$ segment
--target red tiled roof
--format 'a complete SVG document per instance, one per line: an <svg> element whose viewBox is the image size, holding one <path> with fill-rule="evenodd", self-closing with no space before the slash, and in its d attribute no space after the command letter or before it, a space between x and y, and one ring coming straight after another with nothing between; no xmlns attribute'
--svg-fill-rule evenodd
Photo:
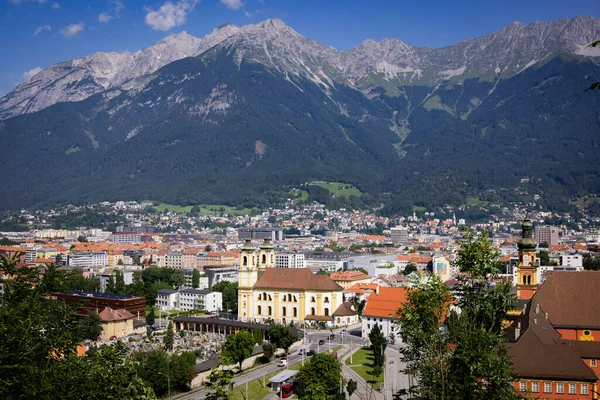
<svg viewBox="0 0 600 400"><path fill-rule="evenodd" d="M343 291L343 288L334 282L329 276L325 275L313 274L311 268L266 268L262 276L254 286L255 289L276 289L299 290L337 291Z"/></svg>
<svg viewBox="0 0 600 400"><path fill-rule="evenodd" d="M132 313L125 309L113 309L109 307L105 307L105 308L99 315L100 319L104 322L108 322L131 319L135 317Z"/></svg>
<svg viewBox="0 0 600 400"><path fill-rule="evenodd" d="M407 300L407 292L405 288L379 287L376 291L371 293L367 302L364 312L363 311L364 316L378 317L391 318L395 318L397 312Z"/></svg>

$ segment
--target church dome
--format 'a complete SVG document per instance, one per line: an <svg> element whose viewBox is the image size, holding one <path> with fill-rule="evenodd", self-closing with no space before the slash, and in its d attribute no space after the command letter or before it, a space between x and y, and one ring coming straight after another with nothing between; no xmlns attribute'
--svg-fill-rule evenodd
<svg viewBox="0 0 600 400"><path fill-rule="evenodd" d="M522 225L522 238L518 241L517 245L520 250L527 250L536 249L537 245L536 241L533 237L533 226L531 220L528 218L524 218Z"/></svg>

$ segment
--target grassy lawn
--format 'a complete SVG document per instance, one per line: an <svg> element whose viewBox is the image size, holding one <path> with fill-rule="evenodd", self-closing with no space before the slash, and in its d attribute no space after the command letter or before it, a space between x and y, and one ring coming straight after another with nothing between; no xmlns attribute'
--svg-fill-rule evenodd
<svg viewBox="0 0 600 400"><path fill-rule="evenodd" d="M328 190L332 194L337 197L342 197L347 198L353 196L359 197L363 194L359 189L354 186L353 185L339 182L333 182L315 181L310 184L320 186Z"/></svg>
<svg viewBox="0 0 600 400"><path fill-rule="evenodd" d="M304 190L300 190L300 196L295 198L294 197L293 203L296 204L300 203L301 202L306 202L308 199L308 192ZM297 192L292 189L288 192L293 196L297 196Z"/></svg>
<svg viewBox="0 0 600 400"><path fill-rule="evenodd" d="M425 212L426 210L426 208L422 206L419 206L413 205L413 211L418 212Z"/></svg>
<svg viewBox="0 0 600 400"><path fill-rule="evenodd" d="M248 382L248 400L261 399L267 395L270 391L269 386L269 379L278 374L285 369L280 367L278 370L265 376L265 386L263 386L263 379L261 378ZM245 396L246 392L245 380L242 385L234 388L231 399L234 400L247 400ZM287 368L291 370L296 370L300 367L301 363L292 365Z"/></svg>
<svg viewBox="0 0 600 400"><path fill-rule="evenodd" d="M239 208L223 205L204 205L199 205L201 215L216 215L223 214L236 215L249 215L253 210L249 208L237 209ZM164 203L161 203L153 207L157 212L162 213L166 208L171 212L175 212L178 214L186 214L190 212L193 206L182 206ZM152 202L147 200L143 202Z"/></svg>
<svg viewBox="0 0 600 400"><path fill-rule="evenodd" d="M483 201L478 198L479 197L467 197L467 204L465 204L469 206L480 205L487 205L490 203L487 201Z"/></svg>
<svg viewBox="0 0 600 400"><path fill-rule="evenodd" d="M371 350L363 347L356 351L353 355L352 360L352 364L350 358L346 359L345 363L349 366L363 378L367 382L371 384L374 389L379 389L382 382L383 384L384 376L385 372L379 376L376 381L371 373L373 369L372 365L374 358Z"/></svg>

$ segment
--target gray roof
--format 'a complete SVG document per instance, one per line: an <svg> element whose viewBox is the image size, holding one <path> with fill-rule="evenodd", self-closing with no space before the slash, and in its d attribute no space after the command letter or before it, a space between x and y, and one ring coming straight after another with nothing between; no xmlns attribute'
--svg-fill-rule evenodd
<svg viewBox="0 0 600 400"><path fill-rule="evenodd" d="M269 382L278 383L282 383L286 381L299 372L296 370L284 370L278 374L273 377L269 379Z"/></svg>
<svg viewBox="0 0 600 400"><path fill-rule="evenodd" d="M163 294L167 295L168 294L172 294L177 292L177 290L169 289L160 289L158 292L158 294Z"/></svg>
<svg viewBox="0 0 600 400"><path fill-rule="evenodd" d="M193 289L183 289L178 292L182 293L199 294L208 294L213 292L209 290Z"/></svg>

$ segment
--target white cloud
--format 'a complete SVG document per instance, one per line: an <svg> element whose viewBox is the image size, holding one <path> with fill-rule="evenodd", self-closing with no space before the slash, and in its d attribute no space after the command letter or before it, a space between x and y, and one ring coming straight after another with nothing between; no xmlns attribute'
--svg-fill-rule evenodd
<svg viewBox="0 0 600 400"><path fill-rule="evenodd" d="M227 6L227 8L233 9L235 10L239 9L243 7L243 2L240 0L221 0L221 3Z"/></svg>
<svg viewBox="0 0 600 400"><path fill-rule="evenodd" d="M54 9L58 9L60 8L60 4L58 2L54 2L52 5L53 10Z"/></svg>
<svg viewBox="0 0 600 400"><path fill-rule="evenodd" d="M99 22L107 23L108 22L112 19L113 19L113 16L106 12L102 12L104 13L99 14L98 19Z"/></svg>
<svg viewBox="0 0 600 400"><path fill-rule="evenodd" d="M246 16L247 17L252 17L252 13L248 11L244 11L244 13Z"/></svg>
<svg viewBox="0 0 600 400"><path fill-rule="evenodd" d="M46 25L40 26L36 28L33 34L35 36L36 36L44 31L51 31L51 25L47 24Z"/></svg>
<svg viewBox="0 0 600 400"><path fill-rule="evenodd" d="M115 8L115 13L118 14L125 8L124 3L120 0L114 0L113 2L115 5L114 10Z"/></svg>
<svg viewBox="0 0 600 400"><path fill-rule="evenodd" d="M43 70L39 67L36 67L22 74L22 78L26 81L31 79L33 76L42 71Z"/></svg>
<svg viewBox="0 0 600 400"><path fill-rule="evenodd" d="M13 4L18 5L29 2L33 2L37 3L42 4L46 3L47 0L9 0L9 2Z"/></svg>
<svg viewBox="0 0 600 400"><path fill-rule="evenodd" d="M187 19L187 15L193 11L198 0L181 0L174 4L169 1L165 2L158 10L154 10L148 7L146 9L147 13L145 17L145 23L155 30L167 31L176 26L179 26L185 23Z"/></svg>
<svg viewBox="0 0 600 400"><path fill-rule="evenodd" d="M82 23L78 23L76 24L72 24L60 30L60 32L64 37L69 38L70 38L83 31L84 29L84 24Z"/></svg>

